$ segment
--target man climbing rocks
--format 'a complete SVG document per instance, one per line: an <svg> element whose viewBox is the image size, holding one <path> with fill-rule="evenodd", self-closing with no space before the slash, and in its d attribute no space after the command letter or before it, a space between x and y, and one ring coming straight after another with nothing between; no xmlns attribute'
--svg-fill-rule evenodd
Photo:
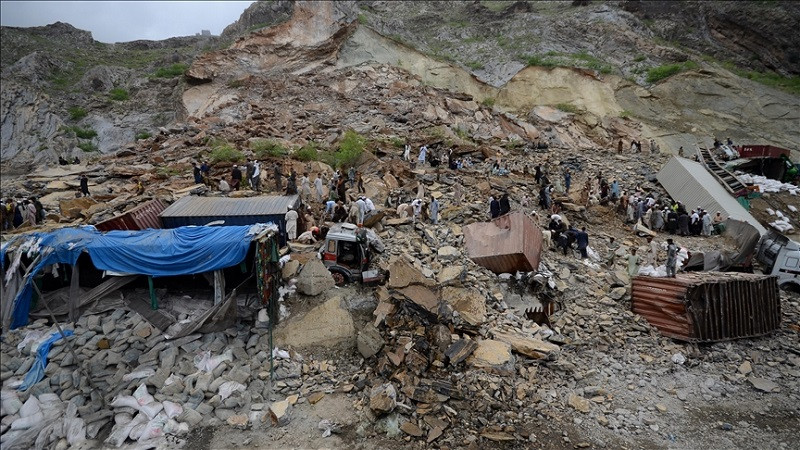
<svg viewBox="0 0 800 450"><path fill-rule="evenodd" d="M430 209L430 215L431 223L435 225L438 224L439 203L437 199L435 197L431 196Z"/></svg>
<svg viewBox="0 0 800 450"><path fill-rule="evenodd" d="M202 184L203 182L202 174L200 168L196 165L198 164L194 162L192 163L194 180L195 184Z"/></svg>
<svg viewBox="0 0 800 450"><path fill-rule="evenodd" d="M489 201L489 205L490 219L494 219L500 216L500 204L498 200L493 197L490 197Z"/></svg>
<svg viewBox="0 0 800 450"><path fill-rule="evenodd" d="M577 247L580 252L581 258L583 259L588 257L587 250L589 242L589 237L585 227L582 227L581 230L575 233L575 237L577 245Z"/></svg>
<svg viewBox="0 0 800 450"><path fill-rule="evenodd" d="M88 196L90 195L88 187L88 179L85 174L82 174L80 178L80 190L83 196Z"/></svg>
<svg viewBox="0 0 800 450"><path fill-rule="evenodd" d="M500 213L501 216L509 213L510 211L510 204L509 200L508 195L507 193L504 193L501 197L499 201Z"/></svg>
<svg viewBox="0 0 800 450"><path fill-rule="evenodd" d="M242 173L238 166L239 165L233 165L231 175L231 181L230 185L232 190L239 190L242 178Z"/></svg>

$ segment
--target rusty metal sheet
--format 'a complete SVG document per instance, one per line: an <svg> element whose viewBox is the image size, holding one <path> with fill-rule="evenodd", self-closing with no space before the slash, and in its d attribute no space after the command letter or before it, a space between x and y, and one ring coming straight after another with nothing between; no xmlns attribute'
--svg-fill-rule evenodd
<svg viewBox="0 0 800 450"><path fill-rule="evenodd" d="M94 225L99 231L122 230L142 230L151 228L156 229L162 228L159 214L166 209L167 205L160 199L156 198L140 205L120 215Z"/></svg>
<svg viewBox="0 0 800 450"><path fill-rule="evenodd" d="M769 333L780 327L780 300L776 276L737 273L711 272L694 272L671 278L662 278L643 276L634 277L632 285L632 310L642 316L662 333L676 339L693 342L711 342L758 336Z"/></svg>
<svg viewBox="0 0 800 450"><path fill-rule="evenodd" d="M464 227L465 246L469 257L476 263L496 273L512 273L518 271L530 271L535 270L539 267L542 244L542 235L541 231L531 218L520 212L513 212L488 222L473 223Z"/></svg>

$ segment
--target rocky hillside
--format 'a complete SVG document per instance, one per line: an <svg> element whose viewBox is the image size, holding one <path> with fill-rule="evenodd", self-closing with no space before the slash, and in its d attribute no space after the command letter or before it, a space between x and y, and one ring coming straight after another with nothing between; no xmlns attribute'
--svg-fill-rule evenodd
<svg viewBox="0 0 800 450"><path fill-rule="evenodd" d="M25 169L34 164L51 164L60 156L88 158L95 154L113 152L139 139L153 135L158 129L182 116L179 99L185 85L181 75L197 53L214 48L220 40L213 37L191 37L173 38L162 41L136 41L118 44L106 44L94 41L90 33L63 23L56 23L45 27L22 28L2 27L2 87L0 91L0 106L2 165L4 175Z"/></svg>

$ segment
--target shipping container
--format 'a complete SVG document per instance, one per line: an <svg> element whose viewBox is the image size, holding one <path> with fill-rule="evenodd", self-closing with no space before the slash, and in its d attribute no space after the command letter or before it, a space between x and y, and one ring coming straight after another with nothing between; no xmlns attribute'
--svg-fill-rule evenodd
<svg viewBox="0 0 800 450"><path fill-rule="evenodd" d="M159 215L166 207L166 203L159 199L154 199L137 206L126 212L120 215L95 224L96 228L101 231L122 230L133 230L160 229L162 227Z"/></svg>
<svg viewBox="0 0 800 450"><path fill-rule="evenodd" d="M780 327L780 297L776 276L725 272L694 272L680 275L674 278L641 276L635 277L632 282L632 309L665 335L677 339L690 342L711 342L758 336L770 333Z"/></svg>
<svg viewBox="0 0 800 450"><path fill-rule="evenodd" d="M513 273L519 271L527 272L537 270L539 266L542 246L542 232L530 217L521 212L512 212L488 222L473 223L464 227L465 244L468 256L476 263L496 273Z"/></svg>

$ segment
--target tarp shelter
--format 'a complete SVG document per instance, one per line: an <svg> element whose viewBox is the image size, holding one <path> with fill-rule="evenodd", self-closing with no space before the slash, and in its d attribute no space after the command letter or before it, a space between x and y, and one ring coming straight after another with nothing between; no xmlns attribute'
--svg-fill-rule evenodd
<svg viewBox="0 0 800 450"><path fill-rule="evenodd" d="M726 218L731 218L746 222L756 228L761 235L765 234L766 230L717 180L704 166L699 163L680 157L672 157L657 174L657 179L673 199L682 202L689 210L699 206L713 215L718 211Z"/></svg>
<svg viewBox="0 0 800 450"><path fill-rule="evenodd" d="M9 318L5 313L10 312L10 328L16 328L27 324L32 294L33 278L47 267L57 263L75 265L81 253L87 252L94 266L100 270L126 274L135 274L156 277L188 275L215 271L237 265L246 257L251 241L263 231L273 227L262 224L252 226L200 227L182 227L170 229L100 232L93 227L66 228L45 233L32 233L17 237L24 242L15 241L1 248L0 257L5 262L6 253L12 246L17 249L6 272L6 284L19 269L20 257L25 250L31 255L38 255L22 282L22 286L13 298L2 298L4 303L13 301L12 308L2 307L4 329L9 322Z"/></svg>
<svg viewBox="0 0 800 450"><path fill-rule="evenodd" d="M290 196L260 196L245 198L187 196L180 199L161 212L160 216L164 228L173 228L190 225L202 226L217 221L224 221L223 225L227 226L240 225L252 225L258 223L272 223L278 226L281 246L286 244L286 231L285 216L288 207L297 208L301 205L299 194Z"/></svg>

